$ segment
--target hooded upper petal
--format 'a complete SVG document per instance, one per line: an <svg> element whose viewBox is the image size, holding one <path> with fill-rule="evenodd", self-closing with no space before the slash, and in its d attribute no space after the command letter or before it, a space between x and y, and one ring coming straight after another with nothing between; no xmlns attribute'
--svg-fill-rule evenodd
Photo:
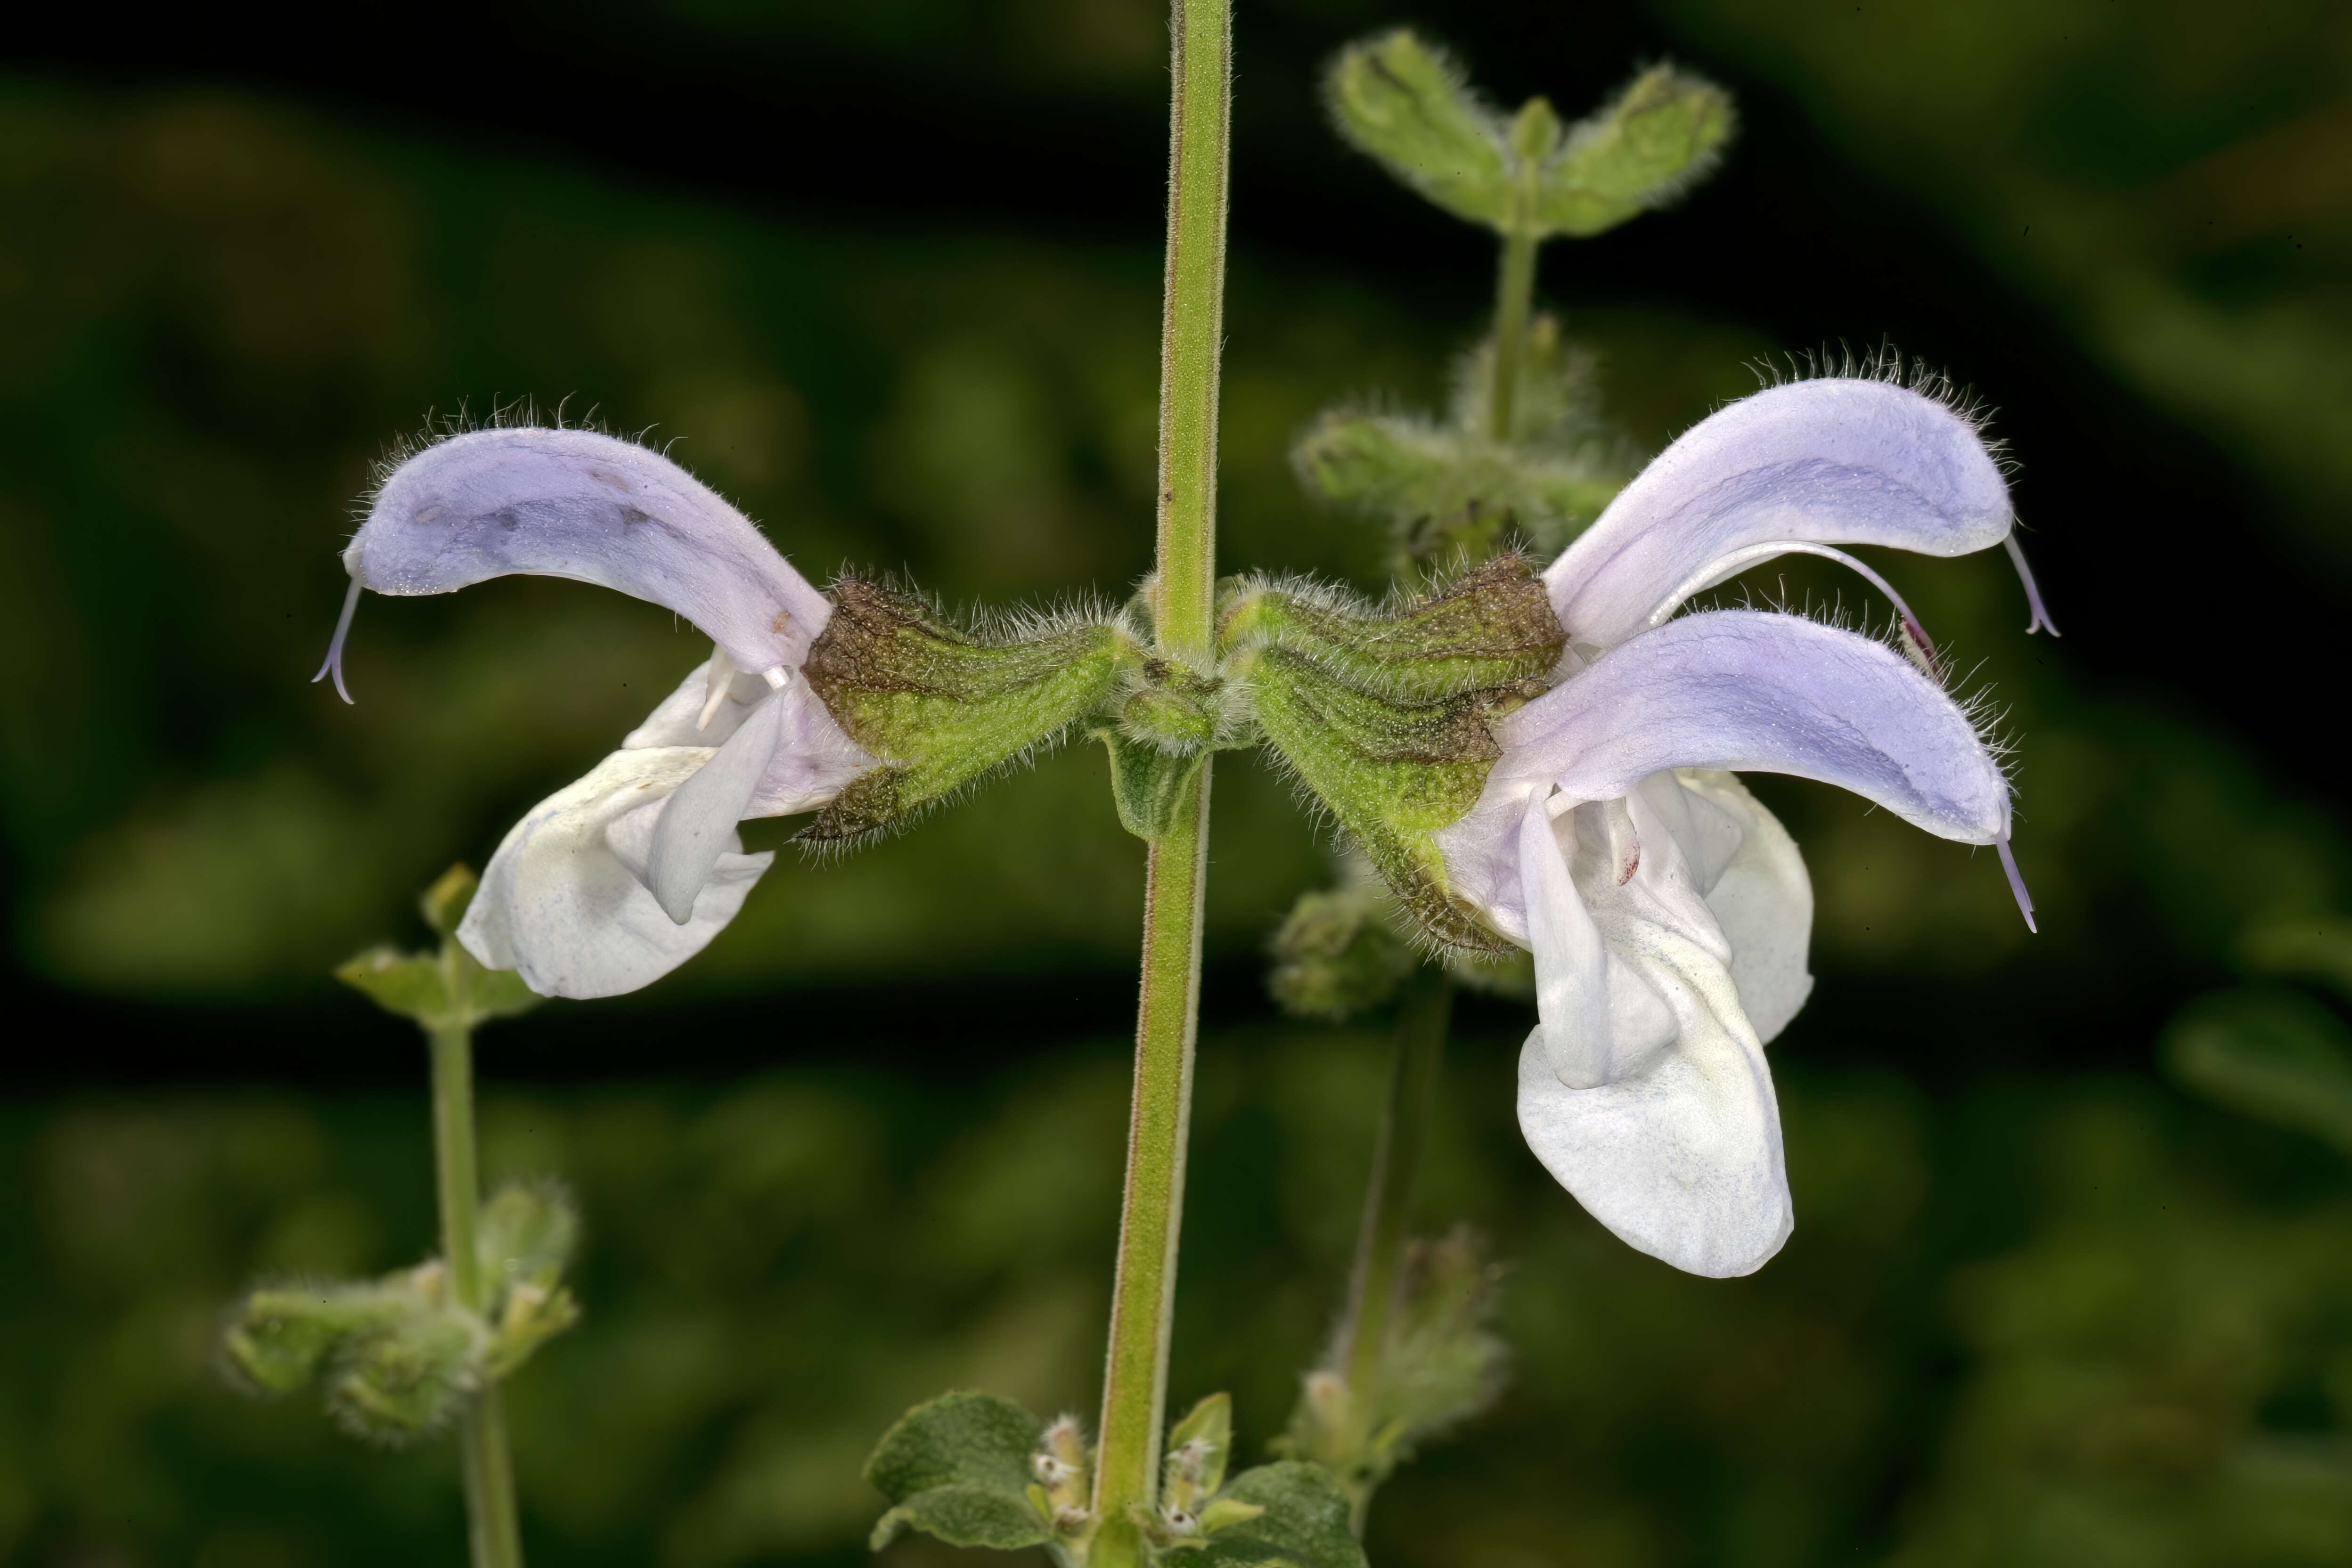
<svg viewBox="0 0 2352 1568"><path fill-rule="evenodd" d="M1831 378L1776 386L1731 405L1691 428L1642 471L1543 575L1571 646L1609 648L1643 630L1681 599L1771 553L1760 548L1777 542L1883 545L1941 556L1961 555L2000 543L2013 519L2005 479L1972 425L1943 404L1898 385L1870 379Z"/></svg>
<svg viewBox="0 0 2352 1568"><path fill-rule="evenodd" d="M488 968L512 968L539 994L584 999L623 994L649 984L698 952L739 911L751 888L774 859L772 853L744 855L731 831L696 893L686 922L674 921L648 888L651 840L667 800L713 754L708 748L667 747L616 751L585 776L534 806L507 835L484 872L479 889L456 935L467 950Z"/></svg>
<svg viewBox="0 0 2352 1568"><path fill-rule="evenodd" d="M435 595L510 573L558 576L593 583L664 605L700 627L740 670L797 666L830 616L830 606L742 514L675 463L640 446L591 431L518 427L475 431L437 443L400 464L385 480L343 559L354 580L381 594Z"/></svg>

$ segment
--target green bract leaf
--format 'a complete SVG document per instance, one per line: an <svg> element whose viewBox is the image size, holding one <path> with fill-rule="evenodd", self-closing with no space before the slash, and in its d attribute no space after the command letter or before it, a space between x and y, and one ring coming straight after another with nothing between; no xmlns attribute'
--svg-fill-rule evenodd
<svg viewBox="0 0 2352 1568"><path fill-rule="evenodd" d="M1502 222L1510 198L1509 170L1501 142L1500 118L1472 92L1457 65L1409 31L1401 30L1343 48L1328 73L1327 94L1334 121L1346 139L1383 163L1395 176L1434 204L1465 219L1493 225Z"/></svg>
<svg viewBox="0 0 2352 1568"><path fill-rule="evenodd" d="M904 1529L914 1528L954 1545L1008 1549L1045 1543L1053 1531L1028 1495L1045 1430L1043 1423L1013 1402L982 1393L951 1393L910 1410L887 1433L866 1466L866 1479L895 1504L876 1526L871 1543L877 1551Z"/></svg>
<svg viewBox="0 0 2352 1568"><path fill-rule="evenodd" d="M310 1384L345 1339L379 1330L404 1314L425 1310L415 1291L373 1282L365 1284L264 1287L251 1291L234 1310L223 1331L221 1350L228 1367L259 1392L290 1394Z"/></svg>
<svg viewBox="0 0 2352 1568"><path fill-rule="evenodd" d="M1543 146L1541 126L1525 126L1534 185L1522 220L1530 233L1590 237L1675 198L1712 169L1733 132L1734 119L1729 95L1709 82L1665 65L1643 72L1601 111Z"/></svg>
<svg viewBox="0 0 2352 1568"><path fill-rule="evenodd" d="M1203 1399L1171 1430L1167 1442L1163 1491L1167 1504L1192 1512L1222 1487L1232 1444L1232 1404L1230 1394L1220 1393Z"/></svg>
<svg viewBox="0 0 2352 1568"><path fill-rule="evenodd" d="M1093 620L982 637L954 626L920 599L851 577L835 585L835 612L805 662L805 676L843 729L884 763L859 776L800 836L814 842L850 839L882 831L1054 738L1073 722L1100 709L1118 689L1122 670L1140 661L1131 638L1117 626Z"/></svg>
<svg viewBox="0 0 2352 1568"><path fill-rule="evenodd" d="M446 939L452 936L470 905L479 882L470 868L462 863L452 866L420 897L420 910L428 927L438 936Z"/></svg>
<svg viewBox="0 0 2352 1568"><path fill-rule="evenodd" d="M1174 825L1176 812L1189 797L1188 787L1200 773L1205 752L1174 756L1148 743L1129 739L1112 729L1097 731L1109 754L1114 801L1121 826L1137 837L1151 843L1165 836Z"/></svg>
<svg viewBox="0 0 2352 1568"><path fill-rule="evenodd" d="M2312 998L2289 991L2246 987L2204 996L2185 1007L2167 1030L2162 1050L2169 1068L2181 1082L2239 1111L2320 1137L2352 1155L2352 1036L2334 1015Z"/></svg>
<svg viewBox="0 0 2352 1568"><path fill-rule="evenodd" d="M514 1284L553 1285L571 1258L578 1241L578 1217L571 1200L560 1186L548 1183L506 1184L479 1208L477 1251L490 1300L496 1302L500 1293Z"/></svg>
<svg viewBox="0 0 2352 1568"><path fill-rule="evenodd" d="M336 968L335 978L363 993L387 1011L414 1019L427 1027L438 1026L450 1014L450 1003L438 960L431 954L403 952L385 943L366 950Z"/></svg>
<svg viewBox="0 0 2352 1568"><path fill-rule="evenodd" d="M1216 1530L1189 1560L1201 1568L1238 1568L1288 1563L1299 1568L1365 1568L1366 1556L1350 1530L1349 1500L1320 1467L1297 1461L1285 1461L1244 1471L1224 1490L1212 1509L1229 1502L1260 1508L1263 1512Z"/></svg>

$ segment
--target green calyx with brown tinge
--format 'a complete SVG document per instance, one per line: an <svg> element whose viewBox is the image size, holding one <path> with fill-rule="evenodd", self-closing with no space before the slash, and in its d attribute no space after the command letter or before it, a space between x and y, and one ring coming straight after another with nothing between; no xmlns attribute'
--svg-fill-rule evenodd
<svg viewBox="0 0 2352 1568"><path fill-rule="evenodd" d="M1337 58L1327 79L1330 109L1341 133L1435 205L1510 237L1591 237L1672 200L1711 169L1735 127L1730 100L1719 88L1666 65L1646 69L1595 114L1572 125L1564 123L1544 98L1532 99L1508 119L1478 96L1449 58L1404 29L1350 46Z"/></svg>
<svg viewBox="0 0 2352 1568"><path fill-rule="evenodd" d="M1425 701L1507 688L1544 677L1559 658L1566 637L1531 560L1513 553L1491 561L1426 595L1373 610L1324 591L1244 580L1229 586L1219 617L1220 646L1237 652L1255 647L1279 649L1306 659L1358 690L1404 702Z"/></svg>
<svg viewBox="0 0 2352 1568"><path fill-rule="evenodd" d="M1484 952L1505 945L1468 903L1454 894L1434 836L1475 805L1499 750L1488 721L1536 694L1561 652L1565 637L1530 561L1507 555L1429 594L1374 609L1317 588L1245 581L1229 584L1219 618L1219 639L1229 678L1244 689L1258 733L1334 820L1424 934L1444 946Z"/></svg>
<svg viewBox="0 0 2352 1568"><path fill-rule="evenodd" d="M1500 749L1488 729L1488 715L1519 693L1476 691L1424 702L1400 701L1367 692L1336 679L1315 660L1278 646L1257 649L1247 661L1255 710L1265 739L1397 896L1403 908L1431 938L1451 946L1494 950L1501 945L1473 906L1454 894L1434 836L1474 806Z"/></svg>
<svg viewBox="0 0 2352 1568"><path fill-rule="evenodd" d="M1074 723L1100 710L1144 656L1137 639L1108 617L1075 617L992 633L959 628L920 597L853 577L834 585L834 616L810 651L803 673L838 724L882 763L854 781L799 837L814 843L853 840L885 831L1063 734Z"/></svg>

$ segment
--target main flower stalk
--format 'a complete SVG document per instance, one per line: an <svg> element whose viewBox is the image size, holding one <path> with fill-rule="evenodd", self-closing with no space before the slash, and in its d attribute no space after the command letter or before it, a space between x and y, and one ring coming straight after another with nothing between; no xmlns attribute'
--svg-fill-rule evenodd
<svg viewBox="0 0 2352 1568"><path fill-rule="evenodd" d="M1093 1501L1099 1530L1090 1557L1092 1568L1126 1568L1147 1556L1136 1519L1156 1502L1197 1018L1211 773L1204 758L1164 830L1150 843L1134 1097ZM1213 656L1216 447L1226 222L1231 26L1229 0L1176 0L1173 25L1171 183L1164 292L1155 617L1160 655L1204 668Z"/></svg>

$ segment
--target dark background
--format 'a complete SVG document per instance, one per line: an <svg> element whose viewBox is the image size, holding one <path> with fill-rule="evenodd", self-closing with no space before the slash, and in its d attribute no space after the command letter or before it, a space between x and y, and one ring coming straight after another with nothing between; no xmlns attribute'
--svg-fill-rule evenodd
<svg viewBox="0 0 2352 1568"><path fill-rule="evenodd" d="M846 8L705 5L345 11L310 33L205 16L44 15L12 37L0 110L0 714L15 1080L4 1114L10 1358L0 1396L0 1552L30 1562L362 1562L454 1543L436 1461L324 1444L310 1410L235 1405L205 1375L208 1315L255 1271L392 1268L427 1233L411 1040L324 979L330 963L409 924L412 892L597 756L698 654L660 612L541 582L361 610L349 710L306 684L341 585L333 557L373 458L434 411L531 397L663 436L816 576L842 560L899 568L961 604L1119 591L1146 566L1164 121L1164 18L1130 0L910 0ZM1587 109L1641 62L1667 56L1730 87L1744 126L1724 170L1676 209L1545 255L1542 295L1601 356L1612 411L1647 448L1753 384L1752 362L1897 345L1990 405L2062 640L2032 639L2004 563L1881 562L2009 711L2041 937L2025 937L1993 865L1809 785L1759 784L1804 845L1821 898L1814 1001L1779 1045L1800 1237L1758 1280L1710 1287L1622 1253L1541 1179L1508 1129L1509 1003L1470 1004L1450 1069L1460 1129L1424 1206L1477 1219L1521 1265L1509 1308L1525 1369L1505 1407L1382 1502L1374 1555L1435 1562L2324 1562L2349 1552L2345 1181L2319 1144L2238 1122L2163 1085L2155 1043L2183 1000L2231 982L2247 927L2342 908L2344 786L2332 759L2352 499L2352 26L2324 4L1486 5L1402 14L1341 0L1283 0L1238 16L1224 563L1377 578L1378 542L1297 498L1284 447L1335 398L1431 405L1489 298L1491 247L1338 146L1315 96L1319 62L1370 26L1413 20L1454 46L1496 98ZM859 1448L905 1401L952 1382L1083 1404L1111 1215L1139 857L1112 822L1093 755L1074 751L845 866L782 865L710 954L640 997L536 1014L486 1051L494 1162L578 1181L593 1232L588 1323L527 1379L518 1421L535 1552L549 1560L761 1561L856 1555ZM1221 765L1202 1090L1178 1390L1232 1384L1262 1438L1328 1312L1370 1129L1377 1046L1273 1020L1257 945L1325 861L1278 782ZM1750 587L1826 600L1838 582L1776 569Z"/></svg>

